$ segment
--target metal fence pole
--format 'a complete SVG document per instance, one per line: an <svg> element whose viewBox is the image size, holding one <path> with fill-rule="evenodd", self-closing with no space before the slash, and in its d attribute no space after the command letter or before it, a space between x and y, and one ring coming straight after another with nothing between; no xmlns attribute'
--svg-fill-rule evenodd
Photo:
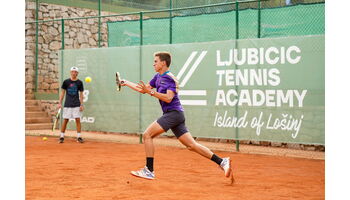
<svg viewBox="0 0 350 200"><path fill-rule="evenodd" d="M98 20L98 46L100 49L101 45L101 0L99 0L98 3L98 17L99 15Z"/></svg>
<svg viewBox="0 0 350 200"><path fill-rule="evenodd" d="M64 31L65 31L64 23L64 19L61 19L61 50L64 50L65 48Z"/></svg>
<svg viewBox="0 0 350 200"><path fill-rule="evenodd" d="M169 2L170 4L170 8L171 10L169 12L169 24L170 22L169 27L169 44L172 44L172 16L173 2L172 0L168 0L171 2Z"/></svg>
<svg viewBox="0 0 350 200"><path fill-rule="evenodd" d="M38 18L39 8L39 4L38 0L36 0L36 15L35 13L36 26L35 45L36 43L35 52L35 92L37 92L38 88L38 31L39 33L38 28L39 28L38 25Z"/></svg>
<svg viewBox="0 0 350 200"><path fill-rule="evenodd" d="M140 12L140 17L139 21L140 25L140 54L139 59L140 57L139 64L139 76L141 81L142 79L142 54L143 36L143 12ZM142 144L142 94L139 94L139 99L140 103L139 110L139 132L141 133L139 137L139 143Z"/></svg>
<svg viewBox="0 0 350 200"><path fill-rule="evenodd" d="M238 41L237 41L239 38L239 4L237 0L236 1L235 7L236 11L236 38L235 43L236 41L236 46L235 48L239 47L238 46ZM240 128L236 127L236 151L239 151L239 143L240 145L239 138L239 129ZM236 116L237 118L239 114L238 110L238 107L236 104L235 111ZM237 92L238 90L238 86L236 84L235 88ZM237 64L235 64L235 69L237 69Z"/></svg>
<svg viewBox="0 0 350 200"><path fill-rule="evenodd" d="M143 45L143 12L140 12L139 16L140 14L140 45Z"/></svg>
<svg viewBox="0 0 350 200"><path fill-rule="evenodd" d="M64 59L64 51L63 51L65 48L65 42L64 38L65 38L64 32L65 32L64 20L62 17L61 22L61 51L60 49L61 53L61 67L60 65L61 71L60 69L61 74L60 78L61 84L63 83L63 77L64 73L63 69L64 63L63 65ZM63 119L64 118L60 117L60 125L62 125ZM60 94L61 90L60 88L62 87L59 87L59 96ZM62 114L63 116L63 112L62 110Z"/></svg>
<svg viewBox="0 0 350 200"><path fill-rule="evenodd" d="M260 38L261 36L261 0L259 0L258 5L258 33L257 37Z"/></svg>

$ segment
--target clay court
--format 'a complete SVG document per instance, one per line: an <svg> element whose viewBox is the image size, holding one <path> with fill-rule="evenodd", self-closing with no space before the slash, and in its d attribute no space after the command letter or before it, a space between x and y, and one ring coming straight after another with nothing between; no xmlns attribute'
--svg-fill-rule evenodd
<svg viewBox="0 0 350 200"><path fill-rule="evenodd" d="M165 145L156 145L155 166L156 180L145 180L131 176L130 171L144 167L144 146L140 144L131 144L109 141L88 140L83 144L78 143L72 138L66 138L65 144L57 144L57 137L49 137L47 141L43 141L41 136L26 136L26 200L54 200L89 199L98 200L111 199L115 200L124 199L172 199L176 200L193 199L217 200L240 199L325 199L325 162L321 159L310 159L281 156L261 155L214 150L217 154L223 157L230 156L233 161L233 167L236 183L231 187L228 179L224 177L223 173L216 164L182 147Z"/></svg>

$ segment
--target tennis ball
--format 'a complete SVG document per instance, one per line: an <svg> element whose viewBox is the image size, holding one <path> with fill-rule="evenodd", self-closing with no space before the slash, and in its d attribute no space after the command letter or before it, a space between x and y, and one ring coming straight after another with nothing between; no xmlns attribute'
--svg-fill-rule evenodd
<svg viewBox="0 0 350 200"><path fill-rule="evenodd" d="M85 80L87 83L91 82L91 77L86 77Z"/></svg>
<svg viewBox="0 0 350 200"><path fill-rule="evenodd" d="M44 137L42 138L44 142L45 141L47 140L47 137Z"/></svg>

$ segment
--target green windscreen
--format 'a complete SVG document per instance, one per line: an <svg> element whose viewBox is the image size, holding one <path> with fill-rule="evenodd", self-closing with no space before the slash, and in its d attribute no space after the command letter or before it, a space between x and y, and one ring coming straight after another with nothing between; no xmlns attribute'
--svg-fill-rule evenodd
<svg viewBox="0 0 350 200"><path fill-rule="evenodd" d="M232 40L212 42L165 45L151 45L94 49L64 50L60 54L63 77L68 78L70 67L74 65L80 68L79 78L83 80L87 76L92 77L92 82L84 83L85 91L85 110L83 116L82 130L135 133L144 131L148 125L162 115L161 109L157 99L146 94L142 95L126 87L122 88L121 92L117 92L115 88L115 72L119 71L122 77L133 82L141 80L148 82L155 74L153 67L153 53L160 51L169 51L172 55L172 62L170 70L178 78L180 89L179 96L185 110L186 124L192 135L196 137L219 138L313 144L324 144L325 138L325 84L324 35L316 36L301 36L281 38ZM69 128L75 128L72 122Z"/></svg>
<svg viewBox="0 0 350 200"><path fill-rule="evenodd" d="M108 22L108 47L139 45L142 31L142 42L144 45L151 44L169 44L171 39L171 43L185 43L215 41L237 39L258 38L256 37L265 38L324 34L325 30L325 8L323 2L318 4L304 4L285 7L261 9L260 19L258 9L249 9L239 10L238 15L238 24L236 25L237 14L234 5L230 5L217 7L218 10L225 10L225 12L211 13L206 14L207 10L204 8L195 10L191 9L172 13L172 19L169 19L170 13L166 12L162 12L151 14L144 13L142 24L142 28L140 25L141 21L139 20ZM165 18L160 18L156 16L165 16Z"/></svg>

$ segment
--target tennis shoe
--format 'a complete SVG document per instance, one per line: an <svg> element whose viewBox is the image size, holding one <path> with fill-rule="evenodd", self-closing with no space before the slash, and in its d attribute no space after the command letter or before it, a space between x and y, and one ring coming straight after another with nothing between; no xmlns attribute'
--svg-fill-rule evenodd
<svg viewBox="0 0 350 200"><path fill-rule="evenodd" d="M59 143L64 143L64 137L60 137L59 139Z"/></svg>
<svg viewBox="0 0 350 200"><path fill-rule="evenodd" d="M85 141L80 137L78 137L77 140L77 142L82 143Z"/></svg>
<svg viewBox="0 0 350 200"><path fill-rule="evenodd" d="M144 168L139 170L140 171L131 171L131 174L138 177L147 179L151 180L155 179L155 175L153 171L152 173L147 167L146 165Z"/></svg>
<svg viewBox="0 0 350 200"><path fill-rule="evenodd" d="M229 177L232 172L231 165L231 161L229 157L225 158L224 157L221 163L220 162L220 167L224 172L226 177Z"/></svg>

